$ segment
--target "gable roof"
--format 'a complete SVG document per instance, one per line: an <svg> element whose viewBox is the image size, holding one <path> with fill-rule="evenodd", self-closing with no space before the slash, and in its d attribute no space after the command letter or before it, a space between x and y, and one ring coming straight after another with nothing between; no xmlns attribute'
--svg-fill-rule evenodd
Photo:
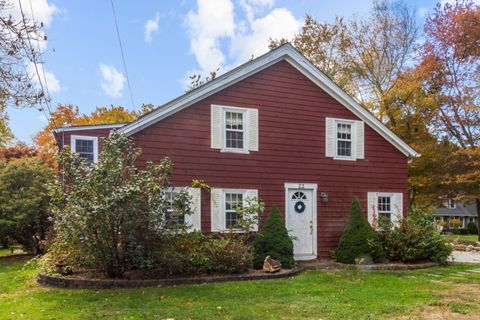
<svg viewBox="0 0 480 320"><path fill-rule="evenodd" d="M397 136L380 121L339 87L327 76L316 67L298 51L291 45L287 43L259 57L239 66L211 81L169 102L119 129L119 132L127 135L131 135L177 112L254 74L280 61L285 60L359 118L361 119L380 135L392 144L406 156L413 157L420 156L417 152Z"/></svg>
<svg viewBox="0 0 480 320"><path fill-rule="evenodd" d="M475 202L468 202L460 201L456 203L456 207L452 209L450 208L445 207L444 205L436 209L434 213L435 216L454 216L473 217L477 217L476 205Z"/></svg>

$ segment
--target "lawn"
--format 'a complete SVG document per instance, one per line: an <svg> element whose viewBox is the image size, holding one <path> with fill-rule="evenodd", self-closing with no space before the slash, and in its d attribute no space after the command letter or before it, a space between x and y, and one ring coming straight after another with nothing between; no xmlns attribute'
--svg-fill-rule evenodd
<svg viewBox="0 0 480 320"><path fill-rule="evenodd" d="M474 245L477 240L478 242L478 236L476 235L444 235L444 238L448 241L459 240L464 243L470 244Z"/></svg>
<svg viewBox="0 0 480 320"><path fill-rule="evenodd" d="M225 283L142 289L103 290L99 291L43 288L35 283L35 269L28 262L0 262L0 319L164 319L168 318L181 319L388 319L417 319L436 314L449 318L468 319L478 319L480 315L480 302L476 298L480 292L480 274L468 270L480 269L480 265L457 265L417 271L384 272L374 271L309 271L290 279Z"/></svg>

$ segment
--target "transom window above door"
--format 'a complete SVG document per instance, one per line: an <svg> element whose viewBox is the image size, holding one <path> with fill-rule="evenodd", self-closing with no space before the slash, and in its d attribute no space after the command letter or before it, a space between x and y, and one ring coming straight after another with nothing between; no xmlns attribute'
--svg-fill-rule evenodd
<svg viewBox="0 0 480 320"><path fill-rule="evenodd" d="M306 200L307 198L304 192L298 191L299 192L295 192L292 196L292 200Z"/></svg>
<svg viewBox="0 0 480 320"><path fill-rule="evenodd" d="M87 162L94 163L98 162L98 137L86 136L81 136L71 135L71 148L72 152L78 153L80 157L84 158Z"/></svg>
<svg viewBox="0 0 480 320"><path fill-rule="evenodd" d="M237 112L225 110L225 144L226 148L231 149L237 149L244 150L244 127L245 129L244 120L244 112Z"/></svg>

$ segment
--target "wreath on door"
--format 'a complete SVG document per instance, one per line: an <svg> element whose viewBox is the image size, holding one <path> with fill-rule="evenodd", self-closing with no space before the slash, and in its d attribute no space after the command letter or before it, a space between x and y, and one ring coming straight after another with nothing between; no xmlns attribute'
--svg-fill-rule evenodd
<svg viewBox="0 0 480 320"><path fill-rule="evenodd" d="M299 201L295 203L294 208L297 213L303 213L306 207L305 203L303 201Z"/></svg>

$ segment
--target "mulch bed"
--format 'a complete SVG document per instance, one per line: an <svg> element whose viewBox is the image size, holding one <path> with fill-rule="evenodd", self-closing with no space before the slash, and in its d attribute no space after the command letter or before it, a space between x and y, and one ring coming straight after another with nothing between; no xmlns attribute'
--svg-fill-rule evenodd
<svg viewBox="0 0 480 320"><path fill-rule="evenodd" d="M37 282L42 285L54 287L67 288L102 289L125 288L154 287L170 286L175 285L208 283L234 281L258 280L275 279L291 277L296 275L303 271L303 267L297 267L293 269L284 269L274 273L267 273L257 270L252 270L248 273L235 275L222 275L172 278L156 279L102 279L100 278L94 279L87 275L83 278L78 274L71 276L53 276L40 274L37 279Z"/></svg>

